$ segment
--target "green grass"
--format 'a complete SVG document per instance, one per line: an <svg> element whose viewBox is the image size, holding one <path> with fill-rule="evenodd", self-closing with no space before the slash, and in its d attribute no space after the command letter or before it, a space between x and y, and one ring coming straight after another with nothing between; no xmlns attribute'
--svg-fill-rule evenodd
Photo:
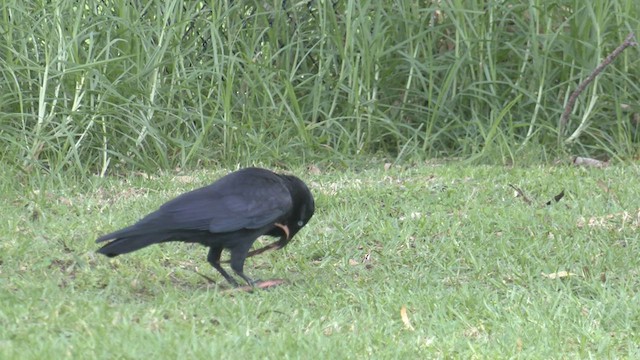
<svg viewBox="0 0 640 360"><path fill-rule="evenodd" d="M0 354L0 358L203 358L306 358L315 353L327 358L585 358L638 358L638 205L637 168L628 164L638 156L638 47L625 50L580 97L564 129L557 125L570 93L631 32L640 33L638 0L526 2L500 1L318 1L302 2L65 0L44 2L7 0L0 5L0 199ZM206 249L196 245L164 244L111 260L95 254L95 237L133 222L175 195L213 181L228 169L251 164L290 169L308 181L317 199L317 214L286 249L249 259L245 270L257 279L286 278L289 284L266 291L230 294L205 282L194 270L220 278L206 262ZM605 169L540 166L571 155L614 159L618 166ZM430 158L465 159L464 164L424 165ZM522 188L534 205L515 197L509 183ZM372 156L395 165L388 171L370 163ZM542 206L563 188L567 195L557 204ZM312 163L323 168L318 176L302 168ZM548 277L564 271L573 274L556 280ZM474 166L470 164L504 164L514 167Z"/></svg>
<svg viewBox="0 0 640 360"><path fill-rule="evenodd" d="M287 248L247 260L246 273L261 279L285 278L288 284L256 293L225 293L223 280L206 262L206 249L197 245L161 244L110 260L96 254L96 236L131 223L175 195L211 182L226 171L185 173L84 180L63 176L37 180L0 182L0 196L8 201L0 208L0 314L0 359L78 358L307 358L313 353L322 358L637 358L640 354L638 330L640 309L638 187L633 185L639 174L637 167L624 166L590 170L568 166L515 168L440 164L383 168L369 164L358 170L327 170L317 176L297 168L316 196L317 214ZM515 195L509 184L520 187L534 203L530 205ZM221 288L207 283L194 270L219 279ZM563 189L567 195L556 204L543 205ZM554 280L542 276L565 271L574 275ZM413 331L400 317L403 305Z"/></svg>

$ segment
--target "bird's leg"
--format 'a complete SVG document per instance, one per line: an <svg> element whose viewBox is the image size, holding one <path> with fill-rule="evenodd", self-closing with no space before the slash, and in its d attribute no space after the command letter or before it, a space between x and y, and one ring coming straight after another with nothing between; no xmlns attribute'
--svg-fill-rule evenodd
<svg viewBox="0 0 640 360"><path fill-rule="evenodd" d="M207 261L234 287L238 287L237 281L224 270L220 264L220 260L223 249L218 247L211 247L208 254ZM232 267L233 269L233 264Z"/></svg>
<svg viewBox="0 0 640 360"><path fill-rule="evenodd" d="M235 247L231 249L230 265L232 270L239 276L245 280L252 287L256 285L260 281L255 281L245 275L243 271L244 263L248 254L248 250L252 244L249 242L248 247L243 244L240 246Z"/></svg>

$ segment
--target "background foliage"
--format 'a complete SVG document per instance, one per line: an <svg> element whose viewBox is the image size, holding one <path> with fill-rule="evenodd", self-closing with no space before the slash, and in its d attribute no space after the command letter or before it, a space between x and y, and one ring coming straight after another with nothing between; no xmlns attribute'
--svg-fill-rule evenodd
<svg viewBox="0 0 640 360"><path fill-rule="evenodd" d="M433 161L415 166L416 160L453 157L498 164L546 162L569 154L626 160L637 158L639 47L626 49L580 97L566 127L559 131L559 120L571 92L631 32L639 33L640 3L636 0L482 1L478 0L312 1L7 0L0 3L0 200L0 322L0 358L188 357L293 358L330 352L333 358L455 357L596 358L639 358L638 231L638 167L480 166ZM202 247L168 243L110 261L95 254L97 236L129 224L176 195L211 182L237 165L260 164L291 170L306 180L317 199L318 214L285 250L249 259L251 273L264 278L284 277L289 284L257 294L231 293L203 281L194 271L211 274ZM559 203L543 204L563 189L566 195ZM531 202L514 194L511 184L524 190ZM368 166L371 159L384 159L385 166ZM165 169L189 169L178 174Z"/></svg>
<svg viewBox="0 0 640 360"><path fill-rule="evenodd" d="M636 0L592 1L413 1L176 1L70 0L13 2L0 4L0 141L6 146L0 161L23 172L73 170L102 173L118 168L147 170L213 164L262 163L275 164L345 160L375 154L394 159L459 156L511 163L533 156L544 161L563 153L624 158L635 155L637 143L639 57L637 47L626 50L582 95L566 128L559 133L558 121L570 93L630 31L638 31L640 14Z"/></svg>

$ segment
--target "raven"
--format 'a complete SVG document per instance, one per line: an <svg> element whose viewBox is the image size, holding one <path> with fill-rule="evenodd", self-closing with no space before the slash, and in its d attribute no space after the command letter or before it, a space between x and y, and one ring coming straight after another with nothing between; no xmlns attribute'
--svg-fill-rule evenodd
<svg viewBox="0 0 640 360"><path fill-rule="evenodd" d="M112 257L134 251L155 243L178 241L190 243L199 243L210 248L207 260L228 282L237 287L239 283L221 267L220 260L223 249L230 250L230 267L239 276L252 286L256 283L243 272L245 259L269 248L283 248L301 228L305 226L313 215L315 208L313 196L304 182L295 176L280 174L262 168L245 168L224 176L212 184L183 194L171 200L133 225L97 238L96 243L112 240L99 249L99 253ZM249 251L256 239L264 235L281 238L277 242L259 250Z"/></svg>

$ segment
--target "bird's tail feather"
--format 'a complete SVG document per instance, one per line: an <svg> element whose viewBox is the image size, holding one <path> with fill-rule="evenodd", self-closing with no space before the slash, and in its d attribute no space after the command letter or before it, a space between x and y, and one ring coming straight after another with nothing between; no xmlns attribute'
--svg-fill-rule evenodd
<svg viewBox="0 0 640 360"><path fill-rule="evenodd" d="M109 257L113 257L122 254L128 253L165 240L156 234L142 234L140 235L128 236L114 240L100 248L98 252Z"/></svg>

